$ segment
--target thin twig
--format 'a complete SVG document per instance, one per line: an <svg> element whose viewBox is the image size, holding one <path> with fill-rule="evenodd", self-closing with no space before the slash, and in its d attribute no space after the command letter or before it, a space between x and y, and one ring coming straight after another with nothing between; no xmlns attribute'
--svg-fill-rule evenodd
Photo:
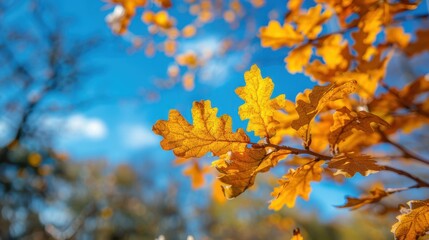
<svg viewBox="0 0 429 240"><path fill-rule="evenodd" d="M289 146L281 146L269 143L265 144L257 144L253 143L252 145L256 147L271 147L277 149L288 150L293 154L297 155L302 154L312 155L321 160L330 160L334 157L330 156L324 155L314 152L310 150L294 148Z"/></svg>
<svg viewBox="0 0 429 240"><path fill-rule="evenodd" d="M413 175L403 170L388 166L384 166L384 171L388 171L393 172L399 175L401 175L410 179L414 180L419 186L420 187L429 187L429 183L428 183ZM414 188L416 188L415 186Z"/></svg>
<svg viewBox="0 0 429 240"><path fill-rule="evenodd" d="M383 141L393 146L399 150L403 153L403 157L413 159L422 163L429 165L429 160L427 160L413 153L408 149L398 143L395 142L388 138L386 134L383 131L379 130L378 131L378 132L382 138Z"/></svg>

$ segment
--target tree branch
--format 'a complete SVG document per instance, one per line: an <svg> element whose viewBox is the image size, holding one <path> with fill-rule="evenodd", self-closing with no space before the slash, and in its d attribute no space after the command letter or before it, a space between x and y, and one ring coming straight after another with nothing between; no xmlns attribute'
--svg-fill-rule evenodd
<svg viewBox="0 0 429 240"><path fill-rule="evenodd" d="M429 160L427 160L413 153L408 149L398 143L395 142L388 138L388 137L383 131L379 130L378 131L378 132L382 138L383 141L393 146L399 150L403 153L403 157L406 158L415 159L415 160L427 165L429 165Z"/></svg>

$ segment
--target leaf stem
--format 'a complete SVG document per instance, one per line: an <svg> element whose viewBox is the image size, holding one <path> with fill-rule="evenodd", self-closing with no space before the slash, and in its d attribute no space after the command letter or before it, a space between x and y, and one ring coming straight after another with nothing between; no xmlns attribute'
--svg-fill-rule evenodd
<svg viewBox="0 0 429 240"><path fill-rule="evenodd" d="M281 146L269 143L265 144L261 144L263 145L257 144L252 144L254 145L264 147L270 147L280 150L278 149L287 150L291 151L291 153L296 155L303 154L311 155L316 157L321 160L330 160L334 157L317 153L310 150L294 148L289 146Z"/></svg>

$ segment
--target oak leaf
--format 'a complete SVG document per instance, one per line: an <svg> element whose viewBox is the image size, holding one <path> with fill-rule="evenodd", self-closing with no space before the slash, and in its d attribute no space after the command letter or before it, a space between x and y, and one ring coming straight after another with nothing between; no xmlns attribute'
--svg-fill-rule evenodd
<svg viewBox="0 0 429 240"><path fill-rule="evenodd" d="M353 135L354 131L362 131L368 134L374 133L374 130L371 124L376 124L382 126L389 126L389 124L378 116L368 112L364 111L355 112L350 110L346 107L343 107L335 112L333 116L334 122L330 129L331 132L328 139L332 149L335 149L338 143Z"/></svg>
<svg viewBox="0 0 429 240"><path fill-rule="evenodd" d="M286 23L282 27L280 23L274 20L271 20L268 25L268 26L260 28L260 33L261 43L262 47L270 47L274 50L278 49L285 46L290 47L300 43L304 40L304 37L294 29L292 25Z"/></svg>
<svg viewBox="0 0 429 240"><path fill-rule="evenodd" d="M312 53L312 45L308 44L306 44L299 47L293 49L289 52L287 57L283 60L285 61L287 70L291 73L293 73L302 72L304 67L307 65L310 60Z"/></svg>
<svg viewBox="0 0 429 240"><path fill-rule="evenodd" d="M330 10L325 10L322 14L322 6L323 5L319 4L307 10L306 14L299 16L296 21L298 31L305 36L310 39L315 39L322 30L322 24L328 20L331 17L332 13Z"/></svg>
<svg viewBox="0 0 429 240"><path fill-rule="evenodd" d="M296 103L297 101L296 109L298 113L299 117L298 119L293 121L291 125L293 129L297 130L298 135L304 140L304 145L309 147L310 139L310 123L321 110L325 107L328 102L343 98L344 96L349 94L355 91L356 87L356 81L351 81L340 84L335 84L335 83L325 86L315 86L313 90L307 91L307 94L298 94Z"/></svg>
<svg viewBox="0 0 429 240"><path fill-rule="evenodd" d="M267 171L281 160L287 157L289 150L281 150L272 152L268 152L263 148L248 148L242 153L233 152L221 156L222 160L218 160L212 163L220 173L219 179L222 183L222 188L227 199L236 197L253 185L256 177L257 173Z"/></svg>
<svg viewBox="0 0 429 240"><path fill-rule="evenodd" d="M192 188L195 189L201 188L204 184L204 176L207 172L208 174L209 169L207 166L201 167L198 163L197 161L193 161L193 163L186 168L183 172L184 175L190 177L192 185Z"/></svg>
<svg viewBox="0 0 429 240"><path fill-rule="evenodd" d="M398 222L393 225L391 231L395 234L395 239L400 240L417 240L421 236L425 235L428 230L429 232L429 200L423 201L410 201L407 203L409 207L403 207L401 210L401 215L397 216Z"/></svg>
<svg viewBox="0 0 429 240"><path fill-rule="evenodd" d="M275 188L271 195L275 198L270 202L269 208L277 211L281 209L283 205L287 205L287 207L291 208L295 205L296 199L299 196L308 201L311 190L310 181L320 181L322 177L322 170L321 166L325 161L313 161L300 167L295 170L291 168L288 173L279 181L280 186Z"/></svg>
<svg viewBox="0 0 429 240"><path fill-rule="evenodd" d="M405 33L403 28L398 26L399 27L390 27L386 28L386 42L392 44L394 44L402 48L404 48L408 45L411 38L411 36L410 35Z"/></svg>
<svg viewBox="0 0 429 240"><path fill-rule="evenodd" d="M269 77L262 78L260 70L257 65L253 65L249 71L245 72L244 77L246 84L245 86L237 88L235 93L246 102L239 107L239 115L242 120L249 119L247 131L254 131L256 136L269 138L275 135L277 127L279 123L274 117L275 112L281 109L286 103L285 96L284 94L280 95L273 99L271 97L275 85Z"/></svg>
<svg viewBox="0 0 429 240"><path fill-rule="evenodd" d="M375 188L375 189L370 191L370 195L369 196L365 196L358 198L346 197L347 202L343 205L339 206L336 207L340 208L349 208L353 210L360 208L366 205L378 202L385 197L389 195L389 193L384 190L379 188Z"/></svg>
<svg viewBox="0 0 429 240"><path fill-rule="evenodd" d="M384 167L377 164L375 160L371 156L367 155L363 155L352 152L347 153L343 153L336 156L327 164L329 168L337 169L335 175L341 174L347 177L353 177L356 173L360 173L362 176L366 176L384 169Z"/></svg>
<svg viewBox="0 0 429 240"><path fill-rule="evenodd" d="M201 157L211 152L216 156L232 151L241 152L245 150L246 146L249 142L249 138L241 128L236 132L232 132L232 122L231 117L227 115L222 115L219 119L216 115L218 110L211 107L211 103L208 101L193 102L192 112L193 126L176 110L171 110L169 114L169 120L158 120L153 127L154 133L162 136L161 147L165 150L172 150L176 156L185 158L196 157Z"/></svg>
<svg viewBox="0 0 429 240"><path fill-rule="evenodd" d="M316 52L318 56L321 56L329 69L337 69L346 70L349 66L349 62L350 56L348 44L345 40L344 42L341 34L331 34L326 37L322 38L318 43Z"/></svg>

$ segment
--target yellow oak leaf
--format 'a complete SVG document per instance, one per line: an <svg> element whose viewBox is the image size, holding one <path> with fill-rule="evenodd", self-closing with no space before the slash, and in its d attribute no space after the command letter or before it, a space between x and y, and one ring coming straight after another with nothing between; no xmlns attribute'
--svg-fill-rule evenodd
<svg viewBox="0 0 429 240"><path fill-rule="evenodd" d="M366 133L359 131L354 133L352 138L351 136L344 141L339 143L337 149L341 151L342 152L351 152L355 151L358 152L380 143L382 140L379 134L375 133L369 135Z"/></svg>
<svg viewBox="0 0 429 240"><path fill-rule="evenodd" d="M355 112L350 110L346 107L343 107L335 112L333 116L334 120L334 125L331 126L330 130L331 132L328 139L332 149L335 149L338 143L344 140L353 135L354 131L362 131L368 134L374 133L374 130L371 124L377 124L383 126L389 126L389 124L378 116L368 112L364 111Z"/></svg>
<svg viewBox="0 0 429 240"><path fill-rule="evenodd" d="M374 188L376 189L371 190L369 196L363 196L359 198L347 197L346 196L346 201L347 201L344 205L338 206L336 207L341 208L349 208L353 210L360 208L366 205L378 202L385 197L389 195L389 193L384 190L379 188Z"/></svg>
<svg viewBox="0 0 429 240"><path fill-rule="evenodd" d="M283 60L285 61L287 70L291 73L293 73L302 72L304 67L308 64L312 54L312 45L308 44L306 44L299 47L293 49L289 52L287 57Z"/></svg>
<svg viewBox="0 0 429 240"><path fill-rule="evenodd" d="M297 130L298 135L304 140L304 144L307 148L311 142L310 135L310 123L321 110L325 107L327 103L340 99L349 94L355 91L356 87L356 81L351 81L340 84L335 84L335 83L325 86L315 86L313 90L309 90L306 94L298 94L296 102L296 110L299 116L298 119L293 121L291 125L293 129Z"/></svg>
<svg viewBox="0 0 429 240"><path fill-rule="evenodd" d="M271 195L275 198L270 202L269 208L277 211L281 209L285 205L291 209L295 204L297 196L301 196L304 200L308 200L311 190L310 181L320 181L322 177L322 169L321 165L325 162L323 161L313 161L300 167L295 170L291 168L288 173L279 181L280 186L275 188Z"/></svg>
<svg viewBox="0 0 429 240"><path fill-rule="evenodd" d="M302 236L299 228L297 228L293 230L293 235L291 239L292 240L304 240L304 238Z"/></svg>
<svg viewBox="0 0 429 240"><path fill-rule="evenodd" d="M405 48L408 44L411 38L411 36L410 35L405 33L403 27L397 26L399 27L387 27L386 30L386 42L392 44L394 44L400 47L401 48Z"/></svg>
<svg viewBox="0 0 429 240"><path fill-rule="evenodd" d="M339 174L343 175L347 177L353 177L356 173L360 173L363 177L377 172L384 169L384 166L377 165L376 161L372 157L368 155L364 155L352 152L348 153L343 153L335 156L328 164L329 168L337 169L334 175L339 175Z"/></svg>
<svg viewBox="0 0 429 240"><path fill-rule="evenodd" d="M208 101L193 102L192 112L193 126L176 110L171 110L169 114L169 120L158 120L153 127L154 133L162 136L161 147L165 150L172 150L176 156L185 158L196 157L202 157L211 151L216 157L229 151L243 152L250 140L243 130L239 128L237 132L232 132L232 122L231 117L227 115L222 115L219 119L216 115L218 110L211 107L211 103Z"/></svg>
<svg viewBox="0 0 429 240"><path fill-rule="evenodd" d="M395 239L400 240L417 240L421 236L425 235L428 230L429 232L429 200L423 201L410 201L407 203L409 207L403 207L401 210L401 215L397 216L398 222L393 225L391 231L395 234Z"/></svg>
<svg viewBox="0 0 429 240"><path fill-rule="evenodd" d="M262 47L270 47L274 50L278 49L285 46L290 47L300 43L305 39L300 33L296 32L292 25L286 23L282 27L278 21L271 20L268 25L268 26L260 28L260 33L261 43Z"/></svg>
<svg viewBox="0 0 429 240"><path fill-rule="evenodd" d="M321 56L329 69L339 69L344 70L348 69L350 62L350 56L348 44L345 40L344 42L341 34L333 34L321 39L318 43L316 51L317 55Z"/></svg>
<svg viewBox="0 0 429 240"><path fill-rule="evenodd" d="M277 145L281 143L285 137L296 137L296 132L291 126L292 121L296 120L298 117L298 115L295 108L295 104L292 101L286 100L286 103L282 110L274 113L274 119L278 120L279 122L278 128L276 130L276 135L274 135L271 139L270 137L270 142L273 144L277 144Z"/></svg>
<svg viewBox="0 0 429 240"><path fill-rule="evenodd" d="M262 78L260 70L257 65L253 65L249 71L245 72L244 77L246 84L245 86L237 88L235 92L239 97L245 101L245 103L239 107L239 115L242 120L249 119L247 131L254 131L256 136L269 138L275 135L277 127L279 123L274 117L274 113L282 108L286 103L285 96L284 94L280 95L273 99L271 97L275 85L269 77Z"/></svg>
<svg viewBox="0 0 429 240"><path fill-rule="evenodd" d="M263 148L251 148L242 153L237 153L233 152L230 154L221 156L226 158L224 162L215 166L220 173L219 179L222 183L222 187L225 195L228 199L238 196L254 184L257 173L268 171L270 168L275 166L281 160L287 157L290 151L286 150L281 150L272 152L268 152Z"/></svg>
<svg viewBox="0 0 429 240"><path fill-rule="evenodd" d="M299 16L296 21L298 31L305 36L310 39L315 39L318 35L322 30L322 24L328 20L331 17L332 13L330 10L325 10L322 14L322 6L323 5L319 4L307 10L306 14L302 15Z"/></svg>
<svg viewBox="0 0 429 240"><path fill-rule="evenodd" d="M204 174L208 173L209 169L207 166L203 167L200 166L197 161L193 161L193 163L184 170L183 173L185 176L189 176L191 179L192 184L192 188L195 189L201 188L204 184Z"/></svg>
<svg viewBox="0 0 429 240"><path fill-rule="evenodd" d="M285 22L290 22L294 20L299 16L300 12L301 5L303 4L303 0L289 0L291 1L287 1L287 6L288 10L289 10L284 18L285 20Z"/></svg>
<svg viewBox="0 0 429 240"><path fill-rule="evenodd" d="M384 10L380 8L376 8L374 9L369 11L363 16L362 17L360 22L359 22L358 26L365 34L366 32L366 37L364 38L364 42L368 44L372 44L375 40L377 36L380 32L382 27L383 21Z"/></svg>

